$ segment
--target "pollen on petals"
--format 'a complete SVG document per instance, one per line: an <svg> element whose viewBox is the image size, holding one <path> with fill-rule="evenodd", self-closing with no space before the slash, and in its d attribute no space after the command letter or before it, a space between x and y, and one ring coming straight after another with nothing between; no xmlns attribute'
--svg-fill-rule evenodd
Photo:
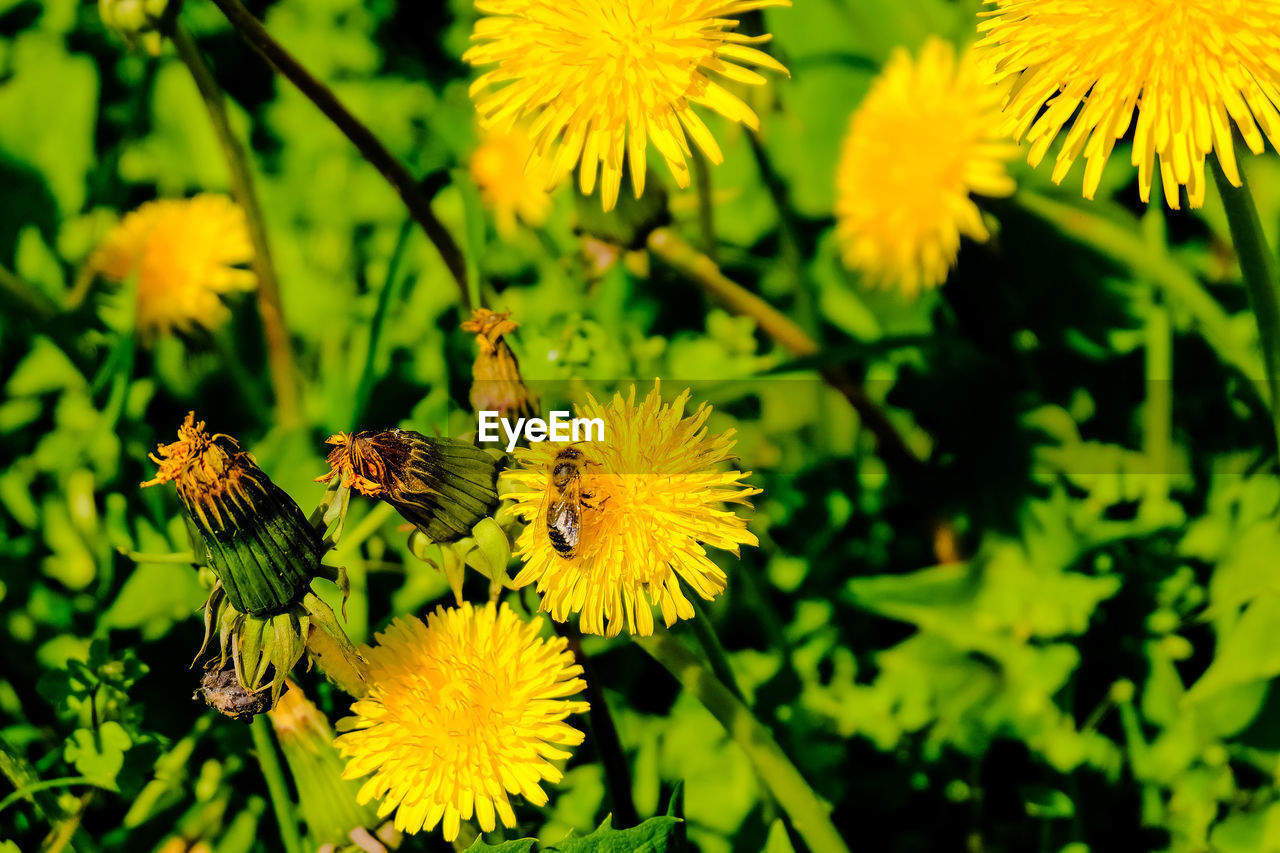
<svg viewBox="0 0 1280 853"><path fill-rule="evenodd" d="M729 88L736 84L761 85L767 80L749 66L786 74L786 68L758 48L769 36L750 37L737 32L737 15L770 6L790 6L790 0L560 0L485 0L476 4L482 12L464 60L476 66L491 66L470 87L483 125L507 131L523 120L535 142L534 160L550 166L545 179L553 186L578 166L581 192L591 194L599 180L603 209L612 209L617 202L625 160L637 198L643 193L649 142L658 151L680 187L689 186L690 139L716 164L724 159L718 143L694 107L702 107L755 129L757 114Z"/></svg>

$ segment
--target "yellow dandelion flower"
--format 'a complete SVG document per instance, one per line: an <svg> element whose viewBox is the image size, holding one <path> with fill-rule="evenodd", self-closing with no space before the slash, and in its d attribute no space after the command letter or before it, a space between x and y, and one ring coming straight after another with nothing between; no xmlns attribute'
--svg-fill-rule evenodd
<svg viewBox="0 0 1280 853"><path fill-rule="evenodd" d="M542 621L525 622L506 606L464 604L451 609L438 608L425 622L413 617L396 619L366 654L370 667L370 693L352 705L353 716L340 721L336 745L348 762L343 775L347 779L373 774L357 794L360 804L378 798L380 819L395 810L394 827L410 834L442 824L444 839L451 841L458 836L460 821L475 818L483 831L493 831L498 817L509 828L517 822L508 796L517 793L539 807L549 801L541 782L559 783L563 774L553 762L571 757L566 748L581 744L584 734L564 721L570 714L586 712L588 703L567 699L584 689L581 672L563 638L539 639Z"/></svg>
<svg viewBox="0 0 1280 853"><path fill-rule="evenodd" d="M930 37L915 62L904 48L896 49L851 118L837 170L836 235L847 267L860 271L870 283L898 287L908 295L942 284L956 261L962 235L980 242L990 238L972 194L994 197L1007 196L1016 189L1005 164L1017 154L1011 139L997 131L1000 95L988 85L972 50L958 57L951 43Z"/></svg>
<svg viewBox="0 0 1280 853"><path fill-rule="evenodd" d="M483 132L483 140L468 160L470 173L480 191L482 201L493 213L499 235L508 240L515 235L517 217L529 226L538 227L545 223L551 207L551 199L547 188L550 182L549 166L542 160L531 160L534 144L520 127L509 131L491 129Z"/></svg>
<svg viewBox="0 0 1280 853"><path fill-rule="evenodd" d="M724 160L717 141L693 108L697 104L754 129L759 125L755 112L709 74L737 84L762 85L767 80L746 64L787 74L780 62L751 46L769 41L769 36L750 37L734 31L738 16L764 7L790 5L790 0L620 0L606 4L593 0L475 0L482 12L464 60L476 66L497 65L474 81L471 91L484 125L508 130L519 120L528 120L537 156L551 162L551 181L561 181L578 163L581 192L591 194L599 169L603 209L612 210L618 197L625 155L636 197L641 196L645 180L647 143L651 141L681 187L689 186L689 138L716 164Z"/></svg>
<svg viewBox="0 0 1280 853"><path fill-rule="evenodd" d="M654 632L653 605L659 606L666 626L695 615L680 585L681 579L706 601L725 590L726 574L708 558L704 544L738 554L740 545L758 545L745 519L721 507L727 502L751 506L748 499L760 491L740 483L750 472L716 470L734 447L733 431L711 435L705 425L712 409L704 404L687 417L688 389L669 405L663 404L658 383L640 405L636 404L634 386L626 398L618 393L607 406L590 397L578 415L604 422L604 441L577 443L546 441L515 451L522 467L503 474L516 490L503 497L515 501L512 512L527 523L516 545L525 565L513 582L518 588L536 582L542 609L563 623L572 612L580 612L580 628L584 633L618 635L624 618L630 633L646 636ZM581 504L576 528L569 530L558 507L567 499ZM566 458L581 462L578 482L566 483L561 466Z"/></svg>
<svg viewBox="0 0 1280 853"><path fill-rule="evenodd" d="M137 329L146 337L198 328L213 329L225 321L229 313L221 298L224 294L255 289L256 279L251 271L239 267L252 261L253 253L244 212L226 196L203 194L184 200L160 200L146 203L125 217L100 244L90 262L97 274L119 283L137 273Z"/></svg>
<svg viewBox="0 0 1280 853"><path fill-rule="evenodd" d="M1275 144L1280 132L1280 62L1280 4L1272 0L1008 0L986 0L996 6L978 28L986 34L981 44L998 63L998 77L1014 81L1006 106L1007 129L1030 142L1029 163L1038 165L1059 133L1071 123L1056 159L1052 180L1060 183L1081 153L1086 161L1082 195L1093 198L1114 145L1133 126L1132 164L1138 168L1140 196L1148 202L1157 154L1166 201L1173 210L1179 208L1179 188L1185 186L1192 207L1201 207L1205 196L1204 158L1213 150L1232 184L1241 185L1232 143L1232 121L1253 153L1264 152L1263 133Z"/></svg>

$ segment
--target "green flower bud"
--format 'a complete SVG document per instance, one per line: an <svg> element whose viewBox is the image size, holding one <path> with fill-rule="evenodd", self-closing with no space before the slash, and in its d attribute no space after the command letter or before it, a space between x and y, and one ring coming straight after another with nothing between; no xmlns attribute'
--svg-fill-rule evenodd
<svg viewBox="0 0 1280 853"><path fill-rule="evenodd" d="M123 39L131 50L140 43L153 56L159 54L163 33L169 29L181 6L181 0L99 0L99 13L103 24Z"/></svg>
<svg viewBox="0 0 1280 853"><path fill-rule="evenodd" d="M197 657L203 655L217 626L219 654L215 668L221 670L230 662L240 686L251 693L271 686L271 705L278 698L290 670L307 651L308 643L322 637L321 646L355 675L347 680L359 683L364 661L348 640L332 610L310 590L310 581L316 576L323 551L322 538L289 496L273 483L229 435L209 434L191 412L179 430L179 441L159 448L157 477L142 486L174 482L187 516L193 546L218 578L205 608L205 640ZM229 717L252 717L255 710L237 703Z"/></svg>
<svg viewBox="0 0 1280 853"><path fill-rule="evenodd" d="M386 501L431 540L441 543L452 542L469 535L475 524L495 510L498 498L496 490L498 463L489 453L471 444L450 439L427 437L412 431L394 429L332 435L326 442L336 447L327 458L332 471L316 479L325 483L336 476L341 478L341 484L365 495Z"/></svg>
<svg viewBox="0 0 1280 853"><path fill-rule="evenodd" d="M242 615L263 616L280 613L298 603L315 574L322 554L321 536L309 523L295 502L268 478L247 453L239 451L235 439L223 434L210 435L191 412L178 432L180 441L159 447L158 474L143 487L174 481L188 518L194 546L218 578L231 606Z"/></svg>
<svg viewBox="0 0 1280 853"><path fill-rule="evenodd" d="M296 684L291 684L269 716L297 789L300 811L312 840L317 844L342 846L350 843L352 831L375 828L380 822L373 804L361 806L356 799L362 782L342 778L346 763L333 744L335 734L327 719Z"/></svg>

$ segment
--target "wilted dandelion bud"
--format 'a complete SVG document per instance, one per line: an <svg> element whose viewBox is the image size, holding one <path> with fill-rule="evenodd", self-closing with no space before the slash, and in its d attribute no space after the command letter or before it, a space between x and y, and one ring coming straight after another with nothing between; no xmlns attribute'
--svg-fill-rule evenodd
<svg viewBox="0 0 1280 853"><path fill-rule="evenodd" d="M218 578L205 609L206 635L202 655L216 625L221 653L216 665L221 670L230 660L241 687L251 692L261 689L271 668L272 700L278 697L288 672L303 654L312 629L325 632L352 658L358 658L330 609L309 589L323 552L320 534L309 524L294 501L264 473L230 435L208 433L203 421L197 422L192 411L178 430L179 441L159 447L157 476L142 486L173 482L185 509L194 548Z"/></svg>
<svg viewBox="0 0 1280 853"><path fill-rule="evenodd" d="M479 350L473 366L473 383L470 395L470 401L475 411L497 411L501 417L530 417L535 413L537 398L525 385L520 373L518 360L503 336L512 333L518 326L506 312L500 314L484 308L474 309L471 319L461 324L461 329L475 334Z"/></svg>
<svg viewBox="0 0 1280 853"><path fill-rule="evenodd" d="M169 23L176 15L181 5L181 0L99 0L98 6L101 19L105 26L121 37L132 50L140 42L147 51L154 56L159 54L163 33Z"/></svg>
<svg viewBox="0 0 1280 853"><path fill-rule="evenodd" d="M326 443L336 446L327 457L331 472L316 478L317 482L328 482L337 475L343 486L352 488L364 495L386 501L431 540L441 543L452 542L469 535L473 526L493 511L497 503L496 483L498 464L492 456L472 444L445 438L430 438L414 431L392 429L335 434Z"/></svg>
<svg viewBox="0 0 1280 853"><path fill-rule="evenodd" d="M221 714L235 720L248 723L257 715L267 712L271 706L271 696L260 691L250 692L240 685L238 677L233 668L207 670L201 680L200 688L196 691L195 698L203 701L209 707Z"/></svg>
<svg viewBox="0 0 1280 853"><path fill-rule="evenodd" d="M327 719L296 684L291 683L269 716L297 789L301 814L315 843L323 845L343 845L348 843L353 833L379 824L376 808L358 805L356 797L361 784L342 779L345 763L333 744L335 735Z"/></svg>
<svg viewBox="0 0 1280 853"><path fill-rule="evenodd" d="M239 612L252 615L279 613L298 601L313 576L321 555L321 538L294 501L268 478L248 453L239 450L236 440L225 434L208 434L203 421L196 422L192 411L178 431L179 441L159 447L159 456L150 457L160 466L156 476L143 487L174 481L205 560L217 576L230 604Z"/></svg>

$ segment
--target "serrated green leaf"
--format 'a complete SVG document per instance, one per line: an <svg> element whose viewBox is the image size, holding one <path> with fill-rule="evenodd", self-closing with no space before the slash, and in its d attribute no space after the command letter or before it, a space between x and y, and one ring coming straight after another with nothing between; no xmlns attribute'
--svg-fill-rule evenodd
<svg viewBox="0 0 1280 853"><path fill-rule="evenodd" d="M636 827L618 830L612 827L612 816L607 816L602 825L586 837L571 837L548 847L548 851L559 853L666 853L679 849L674 845L677 828L684 822L676 818L661 816L648 819Z"/></svg>
<svg viewBox="0 0 1280 853"><path fill-rule="evenodd" d="M482 837L478 837L468 849L468 853L531 853L536 843L536 839L528 838L501 842L495 845L488 844Z"/></svg>

